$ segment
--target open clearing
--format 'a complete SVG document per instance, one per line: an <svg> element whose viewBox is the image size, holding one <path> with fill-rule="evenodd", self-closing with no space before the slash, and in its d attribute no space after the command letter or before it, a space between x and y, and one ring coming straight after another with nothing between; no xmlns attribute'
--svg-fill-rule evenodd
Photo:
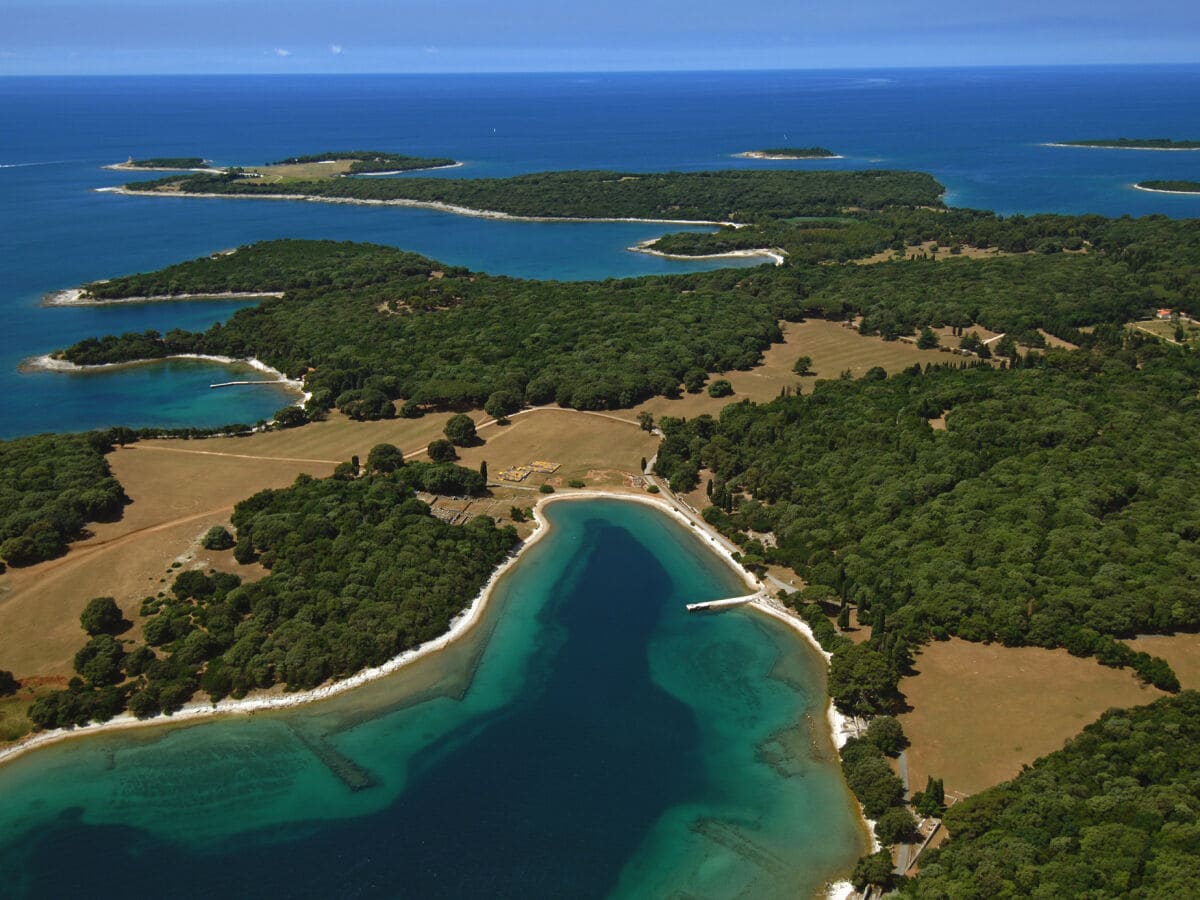
<svg viewBox="0 0 1200 900"><path fill-rule="evenodd" d="M1155 319L1141 320L1131 323L1130 327L1142 332L1151 334L1170 343L1176 343L1176 329L1182 326L1184 333L1184 342L1193 346L1200 342L1200 325L1188 318L1163 320Z"/></svg>
<svg viewBox="0 0 1200 900"><path fill-rule="evenodd" d="M285 164L266 166L246 167L246 171L261 174L263 183L276 183L288 179L310 179L324 177L331 177L348 173L352 164L353 160L337 160L333 161L297 164Z"/></svg>
<svg viewBox="0 0 1200 900"><path fill-rule="evenodd" d="M1128 642L1135 651L1141 651L1163 658L1175 672L1183 689L1200 689L1200 634L1190 633L1182 633L1174 635L1152 635L1140 636Z"/></svg>
<svg viewBox="0 0 1200 900"><path fill-rule="evenodd" d="M907 752L911 788L922 790L928 775L944 778L947 791L972 794L1018 775L1021 766L1057 749L1108 708L1145 704L1165 695L1161 691L1141 684L1129 670L1107 668L1090 659L1074 658L1065 651L983 645L955 639L925 646L915 664L919 675L903 679L900 686L912 710L898 717L912 745Z"/></svg>
<svg viewBox="0 0 1200 900"><path fill-rule="evenodd" d="M263 489L286 487L301 473L327 477L337 463L357 454L364 463L372 445L390 442L416 456L441 432L450 413L359 424L335 413L329 420L296 429L237 438L144 441L113 451L107 459L132 500L120 521L93 525L90 536L73 544L67 555L32 567L11 570L0 578L0 667L12 670L18 678L71 676L73 655L86 640L77 620L89 598L111 594L135 626L125 637L138 637L140 625L137 614L141 599L168 587L178 568L216 567L253 580L265 574L258 566L237 566L230 551L208 552L198 542L211 525L228 523L234 504ZM487 425L479 430L486 443L462 450L461 465L474 466L487 459L492 479L504 467L544 459L562 465L551 475L533 475L522 484L497 489L491 502L478 501L469 512L506 516L512 505L532 505L544 480L569 493L568 480L581 479L589 487L630 488L629 479L638 472L641 458L653 455L657 440L629 418L547 408L516 415L509 426ZM7 707L0 711L0 728L8 718ZM479 412L474 417L482 424L488 418Z"/></svg>
<svg viewBox="0 0 1200 900"><path fill-rule="evenodd" d="M950 245L940 245L934 241L926 241L916 245L907 245L900 258L894 250L889 249L867 257L852 261L857 264L864 265L878 264L894 261L901 258L906 259L926 258L940 260L970 258L974 259L1013 255L1013 254L1001 251L997 247L981 248L960 244L958 253L954 253Z"/></svg>
<svg viewBox="0 0 1200 900"><path fill-rule="evenodd" d="M645 410L656 416L692 417L705 413L716 415L728 403L746 399L756 402L765 402L776 398L784 387L810 394L817 379L836 379L846 370L856 379L877 365L894 374L914 364L959 362L963 360L947 351L918 349L914 344L901 341L885 341L877 336L864 336L840 323L819 319L810 319L800 323L781 323L785 341L772 345L764 354L762 364L748 371L734 371L710 376L710 382L720 377L729 380L734 388L734 395L726 398L710 398L705 390L698 394L683 394L679 399L653 398L635 408L632 414ZM791 371L796 359L803 355L811 356L813 376L798 377Z"/></svg>

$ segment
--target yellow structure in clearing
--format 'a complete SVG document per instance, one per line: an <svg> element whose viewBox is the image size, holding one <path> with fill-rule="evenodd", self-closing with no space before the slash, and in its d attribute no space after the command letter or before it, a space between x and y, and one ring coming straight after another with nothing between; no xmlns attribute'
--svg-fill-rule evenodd
<svg viewBox="0 0 1200 900"><path fill-rule="evenodd" d="M531 463L529 467L532 471L544 474L553 474L560 468L560 464L540 460L536 460Z"/></svg>
<svg viewBox="0 0 1200 900"><path fill-rule="evenodd" d="M530 475L533 470L527 466L515 466L501 471L498 476L501 480L509 482L518 483L523 481Z"/></svg>

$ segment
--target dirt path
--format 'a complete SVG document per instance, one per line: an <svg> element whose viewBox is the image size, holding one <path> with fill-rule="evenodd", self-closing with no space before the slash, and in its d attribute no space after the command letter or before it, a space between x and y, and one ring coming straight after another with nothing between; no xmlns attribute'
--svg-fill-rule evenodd
<svg viewBox="0 0 1200 900"><path fill-rule="evenodd" d="M341 460L310 458L282 457L231 453L215 451L195 450L158 445L148 442L139 442L137 449L164 452L201 455L265 461L326 464L337 465Z"/></svg>
<svg viewBox="0 0 1200 900"><path fill-rule="evenodd" d="M47 579L60 570L90 559L98 553L111 551L131 541L201 519L223 517L232 511L234 504L228 504L223 506L177 518L169 521L147 526L119 535L92 543L85 542L74 547L64 556L40 565L37 572L39 580L44 586Z"/></svg>

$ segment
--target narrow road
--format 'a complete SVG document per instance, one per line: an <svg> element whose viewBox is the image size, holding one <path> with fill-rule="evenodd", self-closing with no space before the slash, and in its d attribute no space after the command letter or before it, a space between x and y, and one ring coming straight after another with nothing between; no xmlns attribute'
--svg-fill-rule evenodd
<svg viewBox="0 0 1200 900"><path fill-rule="evenodd" d="M894 872L898 875L904 875L911 864L912 845L903 842L897 846L897 857ZM904 786L904 796L906 800L911 799L911 792L909 780L908 764L906 750L901 750L897 762L898 774Z"/></svg>

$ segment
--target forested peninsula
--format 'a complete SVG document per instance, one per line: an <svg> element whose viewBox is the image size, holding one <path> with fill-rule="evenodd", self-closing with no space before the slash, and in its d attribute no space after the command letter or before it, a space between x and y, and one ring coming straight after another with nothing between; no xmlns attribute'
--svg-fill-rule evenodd
<svg viewBox="0 0 1200 900"><path fill-rule="evenodd" d="M280 196L352 201L427 203L533 218L621 218L744 222L793 216L834 214L850 207L868 209L920 206L941 207L942 186L927 174L881 170L849 172L762 172L725 170L694 173L625 173L605 171L547 172L497 179L406 178L402 179L300 178L270 182L236 173L187 175L125 185L128 191L240 196Z"/></svg>
<svg viewBox="0 0 1200 900"><path fill-rule="evenodd" d="M63 727L107 719L127 709L142 718L178 710L200 689L214 700L280 684L291 690L310 688L382 663L447 631L452 619L464 610L518 540L512 526L498 528L490 517L477 517L462 525L449 525L432 516L429 507L415 498L413 486L457 494L481 491L480 473L448 464L406 463L397 448L382 444L373 449L364 472L351 460L326 480L302 475L290 489L264 491L238 504L232 516L237 533L234 555L241 562L259 561L271 574L257 582L242 584L239 576L190 570L178 574L169 593L147 598L142 605L144 643L130 649L113 636L121 614L108 615L109 626L83 623L92 636L74 658L78 676L68 689L44 695L32 705L29 717L41 728Z"/></svg>
<svg viewBox="0 0 1200 900"><path fill-rule="evenodd" d="M1056 142L1050 146L1083 147L1107 149L1165 150L1200 150L1200 141L1190 140L1176 140L1168 138L1156 138L1142 139L1122 137L1113 139L1094 139L1063 141Z"/></svg>
<svg viewBox="0 0 1200 900"><path fill-rule="evenodd" d="M146 169L157 169L173 171L197 169L206 166L208 161L201 157L153 157L141 159L130 158L124 163L118 164L117 168Z"/></svg>
<svg viewBox="0 0 1200 900"><path fill-rule="evenodd" d="M1045 344L1039 329L1085 347L1096 338L1082 327L1123 323L1166 305L1200 315L1200 235L1186 223L1161 218L1112 220L1097 216L999 217L989 213L896 207L877 212L780 219L709 235L667 236L679 244L706 251L768 240L787 251L787 266L569 284L523 280L473 273L388 247L334 242L276 241L85 287L96 298L232 291L283 292L205 332L155 332L87 339L61 351L61 358L84 365L194 353L257 358L294 378L305 378L314 411L353 404L371 417L388 415L396 399L407 416L432 408L556 403L581 409L621 409L656 395L674 396L688 370L721 371L751 367L780 335L779 320L858 317L860 332L894 339L930 325L985 326L1033 348ZM947 246L994 247L1000 254L986 258L903 259L864 266L856 261L931 241ZM750 173L755 181L810 173Z"/></svg>
<svg viewBox="0 0 1200 900"><path fill-rule="evenodd" d="M1173 193L1200 194L1200 182L1189 180L1147 180L1139 182L1134 186L1144 190Z"/></svg>
<svg viewBox="0 0 1200 900"><path fill-rule="evenodd" d="M381 151L360 150L358 151L332 151L325 153L296 156L267 163L267 167L280 166L291 166L346 161L351 162L346 174L374 174L386 172L401 172L455 166L456 160L436 157L431 158L411 156Z"/></svg>

